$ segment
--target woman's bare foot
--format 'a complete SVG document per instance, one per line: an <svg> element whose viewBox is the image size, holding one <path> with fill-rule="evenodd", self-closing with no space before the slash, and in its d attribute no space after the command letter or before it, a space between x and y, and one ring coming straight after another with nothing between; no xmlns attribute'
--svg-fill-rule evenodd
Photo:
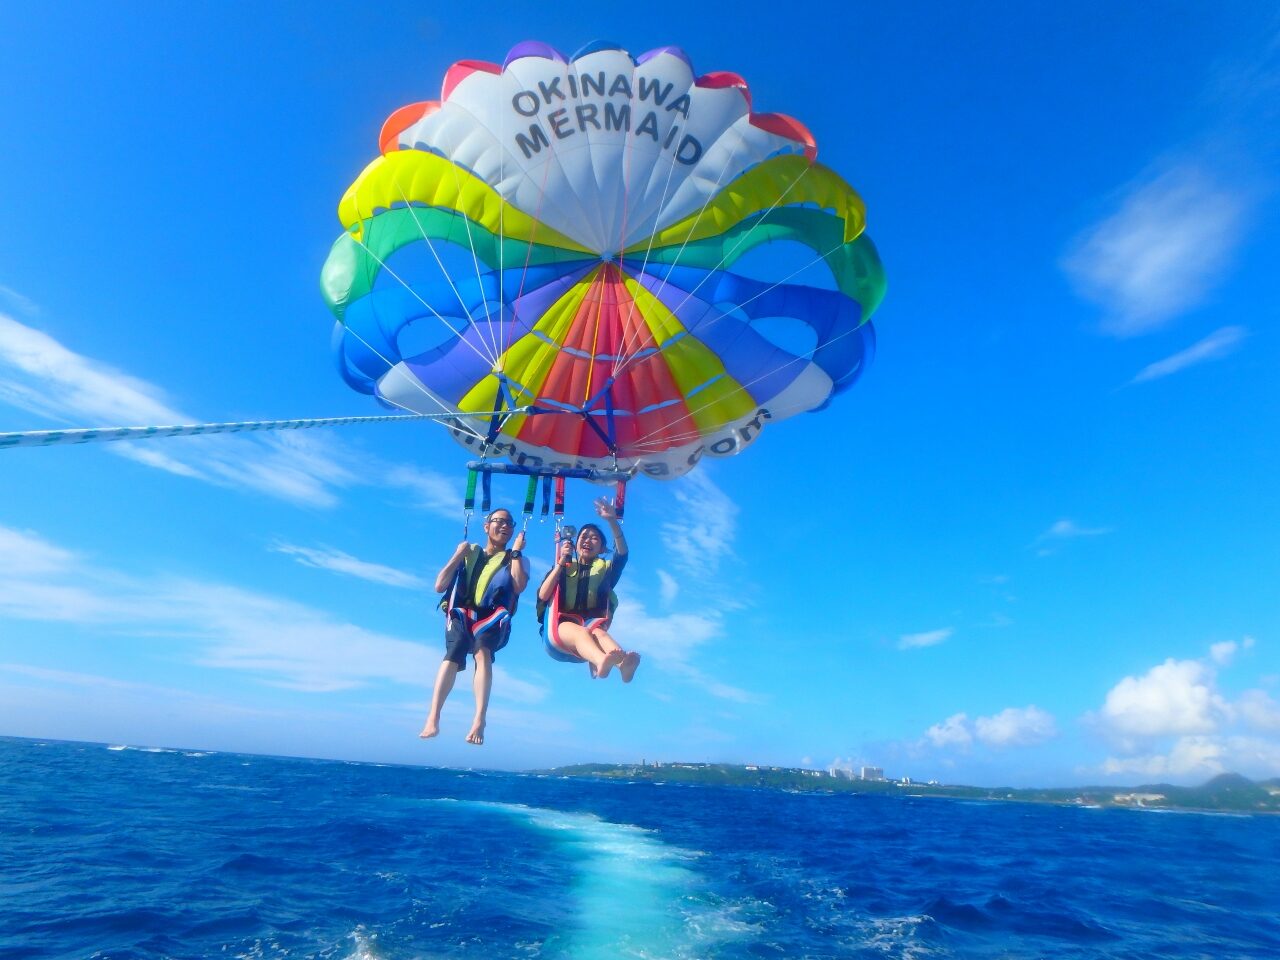
<svg viewBox="0 0 1280 960"><path fill-rule="evenodd" d="M631 682L641 659L640 655L634 652L630 652L625 654L621 662L619 669L622 681L626 684Z"/></svg>
<svg viewBox="0 0 1280 960"><path fill-rule="evenodd" d="M483 745L484 741L484 736L485 722L482 720L476 720L466 738L466 742L475 745Z"/></svg>
<svg viewBox="0 0 1280 960"><path fill-rule="evenodd" d="M437 736L439 732L438 725L438 721L433 719L428 719L422 730L418 736L423 739L428 739Z"/></svg>
<svg viewBox="0 0 1280 960"><path fill-rule="evenodd" d="M596 670L596 676L601 679L606 678L614 667L622 663L624 656L623 652L619 648L607 653Z"/></svg>

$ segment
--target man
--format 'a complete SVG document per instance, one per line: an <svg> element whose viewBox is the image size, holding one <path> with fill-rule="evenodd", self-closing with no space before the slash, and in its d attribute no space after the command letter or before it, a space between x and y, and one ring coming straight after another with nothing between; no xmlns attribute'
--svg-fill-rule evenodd
<svg viewBox="0 0 1280 960"><path fill-rule="evenodd" d="M526 536L522 532L516 536L512 550L505 549L515 529L511 512L500 507L489 514L483 527L488 540L484 547L463 541L436 577L436 592L449 591L441 604L447 616L445 656L437 673L430 711L420 737L429 738L437 736L441 711L460 670L465 670L468 653L474 658L475 717L466 742L482 745L492 680L492 665L496 651L505 646L510 636L510 618L515 611L517 599L528 583L528 568L522 554Z"/></svg>

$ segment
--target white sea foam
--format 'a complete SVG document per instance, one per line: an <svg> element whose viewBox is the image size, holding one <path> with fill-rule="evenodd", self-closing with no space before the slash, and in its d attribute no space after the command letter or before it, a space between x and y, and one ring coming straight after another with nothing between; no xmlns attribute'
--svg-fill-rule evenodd
<svg viewBox="0 0 1280 960"><path fill-rule="evenodd" d="M123 751L129 749L128 745L110 745L106 748L111 751Z"/></svg>
<svg viewBox="0 0 1280 960"><path fill-rule="evenodd" d="M364 926L358 926L350 935L354 943L353 950L343 960L377 960L380 956L376 948L377 933L368 931Z"/></svg>
<svg viewBox="0 0 1280 960"><path fill-rule="evenodd" d="M927 915L909 915L900 917L871 918L858 923L860 935L858 946L886 956L911 960L921 960L938 954L938 949L917 938L917 931L920 925L931 921Z"/></svg>
<svg viewBox="0 0 1280 960"><path fill-rule="evenodd" d="M553 945L554 954L585 960L625 957L699 960L715 950L716 945L757 934L759 929L739 918L737 905L718 902L706 889L703 879L692 867L703 854L663 843L655 832L632 824L610 822L590 813L567 812L523 805L476 801L456 801L518 818L554 838L575 871L573 894L577 922L563 933L563 941Z"/></svg>

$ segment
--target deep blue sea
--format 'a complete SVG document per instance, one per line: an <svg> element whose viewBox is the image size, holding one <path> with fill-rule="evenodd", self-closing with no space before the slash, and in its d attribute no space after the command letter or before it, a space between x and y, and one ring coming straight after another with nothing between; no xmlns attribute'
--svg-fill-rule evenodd
<svg viewBox="0 0 1280 960"><path fill-rule="evenodd" d="M40 958L580 958L1280 958L1280 819L628 783L0 738L0 958Z"/></svg>

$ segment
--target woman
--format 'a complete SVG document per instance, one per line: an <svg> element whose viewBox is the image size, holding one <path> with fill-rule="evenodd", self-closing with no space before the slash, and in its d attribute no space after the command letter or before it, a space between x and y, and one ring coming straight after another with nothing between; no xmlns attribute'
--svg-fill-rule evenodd
<svg viewBox="0 0 1280 960"><path fill-rule="evenodd" d="M567 539L561 541L557 549L557 564L543 581L538 592L540 610L545 608L543 630L549 653L554 657L572 662L588 662L594 678L606 678L616 665L624 683L630 683L641 659L638 653L624 651L608 632L616 602L613 592L627 561L627 543L613 506L605 497L595 500L596 513L610 525L615 544L613 559L607 560L601 556L609 550L603 531L594 523L584 525L578 534L576 542L577 560L573 559L574 543Z"/></svg>

